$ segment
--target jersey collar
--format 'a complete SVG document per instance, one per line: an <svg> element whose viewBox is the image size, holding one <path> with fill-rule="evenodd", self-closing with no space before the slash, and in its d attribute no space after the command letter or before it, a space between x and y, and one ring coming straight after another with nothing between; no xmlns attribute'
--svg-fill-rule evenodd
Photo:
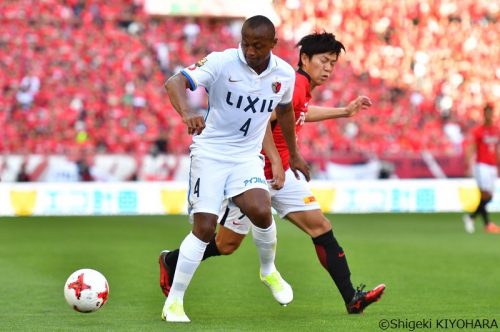
<svg viewBox="0 0 500 332"><path fill-rule="evenodd" d="M268 66L259 76L265 75L266 74L271 71L276 67L277 67L277 60L273 53L271 52L270 56L270 60ZM237 51L239 59L246 65L248 66L248 68L254 72L256 72L251 68L249 67L244 56L241 46L241 43L240 43Z"/></svg>
<svg viewBox="0 0 500 332"><path fill-rule="evenodd" d="M311 82L311 78L310 75L301 68L298 68L297 70L297 74L298 73L306 77L309 83Z"/></svg>

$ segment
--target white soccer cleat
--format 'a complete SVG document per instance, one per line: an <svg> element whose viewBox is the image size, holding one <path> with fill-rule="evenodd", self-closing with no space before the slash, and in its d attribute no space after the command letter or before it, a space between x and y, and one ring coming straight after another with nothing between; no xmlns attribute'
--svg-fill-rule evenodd
<svg viewBox="0 0 500 332"><path fill-rule="evenodd" d="M162 311L162 316L161 314L162 319L168 322L190 322L190 320L187 316L184 311L183 305L180 301L174 300L174 302L170 304L168 304L168 306L166 301Z"/></svg>
<svg viewBox="0 0 500 332"><path fill-rule="evenodd" d="M290 285L283 279L278 271L275 271L264 277L260 274L260 279L265 285L269 287L274 297L281 305L285 306L290 303L293 299L293 291Z"/></svg>
<svg viewBox="0 0 500 332"><path fill-rule="evenodd" d="M475 232L475 228L474 221L468 214L464 214L463 219L465 230L467 233L471 234Z"/></svg>

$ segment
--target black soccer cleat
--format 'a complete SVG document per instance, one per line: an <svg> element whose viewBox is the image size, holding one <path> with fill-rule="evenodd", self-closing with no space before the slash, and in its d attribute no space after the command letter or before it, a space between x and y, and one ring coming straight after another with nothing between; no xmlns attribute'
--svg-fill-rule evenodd
<svg viewBox="0 0 500 332"><path fill-rule="evenodd" d="M173 267L169 266L166 262L166 258L170 253L170 251L166 250L165 250L160 253L159 261L160 269L160 286L164 295L167 297L169 294L173 280L173 279L175 272L175 267Z"/></svg>
<svg viewBox="0 0 500 332"><path fill-rule="evenodd" d="M365 308L371 304L379 300L383 294L385 289L385 284L381 284L371 290L366 292L364 291L365 285L361 284L356 290L353 298L346 306L347 310L349 314L361 314Z"/></svg>

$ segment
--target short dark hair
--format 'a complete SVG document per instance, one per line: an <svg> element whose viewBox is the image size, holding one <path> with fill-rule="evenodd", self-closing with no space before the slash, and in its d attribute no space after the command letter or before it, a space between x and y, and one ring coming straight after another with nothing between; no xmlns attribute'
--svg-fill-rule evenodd
<svg viewBox="0 0 500 332"><path fill-rule="evenodd" d="M249 18L245 21L242 27L242 30L246 27L253 29L256 29L261 27L265 27L267 29L270 34L269 38L275 38L276 32L275 27L271 20L268 18L262 15L257 15Z"/></svg>
<svg viewBox="0 0 500 332"><path fill-rule="evenodd" d="M483 111L486 112L492 112L493 110L493 104L489 103L486 103L483 108Z"/></svg>
<svg viewBox="0 0 500 332"><path fill-rule="evenodd" d="M344 45L340 41L336 40L335 36L331 33L323 32L315 32L305 36L297 43L296 47L300 47L300 50L298 66L302 67L301 55L306 54L310 59L314 54L329 53L333 53L339 56L342 50L346 51Z"/></svg>

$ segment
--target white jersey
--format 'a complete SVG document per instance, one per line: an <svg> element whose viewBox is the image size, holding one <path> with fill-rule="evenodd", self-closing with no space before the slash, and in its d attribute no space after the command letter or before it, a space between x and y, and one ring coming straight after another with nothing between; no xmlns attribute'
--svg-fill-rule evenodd
<svg viewBox="0 0 500 332"><path fill-rule="evenodd" d="M270 61L267 69L259 75L248 66L241 48L235 49L228 49L222 52L213 52L197 63L181 71L189 81L190 89L194 90L201 86L206 88L209 98L209 109L205 119L206 127L201 134L193 137L192 152L207 154L215 159L230 160L251 158L260 153L265 130L271 114L278 104L287 104L292 102L295 73L292 67L282 59L271 54Z"/></svg>

